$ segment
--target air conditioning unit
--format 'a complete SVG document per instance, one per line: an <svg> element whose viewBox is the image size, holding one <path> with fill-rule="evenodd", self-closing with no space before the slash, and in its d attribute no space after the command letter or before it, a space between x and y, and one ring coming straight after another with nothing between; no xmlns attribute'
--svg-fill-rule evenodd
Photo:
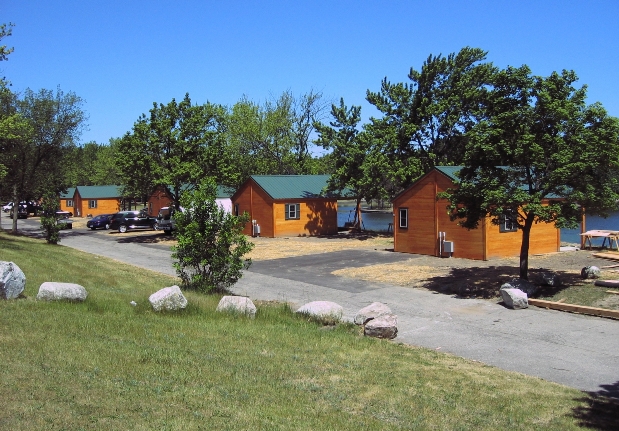
<svg viewBox="0 0 619 431"><path fill-rule="evenodd" d="M443 244L443 252L448 253L453 253L454 251L454 242L452 241L444 241Z"/></svg>

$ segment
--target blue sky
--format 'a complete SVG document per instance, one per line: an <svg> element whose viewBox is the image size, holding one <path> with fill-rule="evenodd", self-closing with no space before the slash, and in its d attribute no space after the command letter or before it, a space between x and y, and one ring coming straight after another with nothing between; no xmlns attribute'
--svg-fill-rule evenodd
<svg viewBox="0 0 619 431"><path fill-rule="evenodd" d="M142 113L147 113L153 102L168 103L173 97L180 101L188 91L194 103L212 102L231 106L243 96L260 103L287 90L298 96L314 88L336 103L343 96L347 105L360 105L365 119L377 113L365 100L366 90L377 91L384 76L393 82L405 82L411 66L418 70L429 55L455 53L465 46L478 47L488 51L488 60L501 67L528 64L536 75L547 75L555 70L573 69L588 87L589 103L600 101L612 116L619 116L619 0L561 1L446 1L270 1L122 1L0 0L1 23L14 22L13 35L1 42L15 48L8 61L0 63L0 74L12 82L14 91L62 88L85 99L84 109L90 117L81 141L104 143L127 132Z"/></svg>

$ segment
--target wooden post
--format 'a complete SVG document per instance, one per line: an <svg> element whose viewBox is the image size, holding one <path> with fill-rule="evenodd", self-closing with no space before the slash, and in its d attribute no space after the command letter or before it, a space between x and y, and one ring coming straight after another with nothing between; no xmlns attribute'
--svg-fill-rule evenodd
<svg viewBox="0 0 619 431"><path fill-rule="evenodd" d="M586 231L586 223L585 208L581 206L581 234L585 233ZM585 243L586 239L582 234L580 237L581 241L580 248L583 249L585 248Z"/></svg>

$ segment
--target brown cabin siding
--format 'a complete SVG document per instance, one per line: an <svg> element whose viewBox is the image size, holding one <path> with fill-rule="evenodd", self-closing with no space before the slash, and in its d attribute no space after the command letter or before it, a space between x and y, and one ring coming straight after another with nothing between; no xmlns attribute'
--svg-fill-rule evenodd
<svg viewBox="0 0 619 431"><path fill-rule="evenodd" d="M158 214L161 208L170 206L173 201L172 197L168 193L164 186L158 186L151 194L148 199L147 204L148 212L150 216L156 217Z"/></svg>
<svg viewBox="0 0 619 431"><path fill-rule="evenodd" d="M437 193L445 191L454 185L450 179L437 170L433 170L416 182L394 200L395 223L394 232L394 251L439 256L439 232L445 232L447 241L454 241L453 257L483 260L498 258L519 256L523 232L500 232L499 226L491 223L489 218L482 220L477 229L468 230L459 226L456 221L451 221L447 210L448 200L436 200ZM539 223L534 225L531 231L531 238L529 250L530 254L556 252L560 248L560 232L553 224ZM399 208L408 208L408 228L399 228Z"/></svg>
<svg viewBox="0 0 619 431"><path fill-rule="evenodd" d="M242 185L232 198L233 211L238 206L239 215L247 212L250 216L250 221L245 227L243 233L247 235L252 235L252 225L251 220L255 220L260 227L260 236L267 237L295 236L304 235L324 235L337 233L337 199L282 199L274 200L260 187L251 179L246 182ZM300 219L290 220L285 219L285 204L299 203Z"/></svg>

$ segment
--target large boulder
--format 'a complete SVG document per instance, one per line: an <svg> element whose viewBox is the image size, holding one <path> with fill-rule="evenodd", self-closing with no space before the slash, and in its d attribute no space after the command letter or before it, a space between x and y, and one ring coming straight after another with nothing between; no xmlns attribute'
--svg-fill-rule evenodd
<svg viewBox="0 0 619 431"><path fill-rule="evenodd" d="M149 301L154 311L173 310L183 309L187 306L187 302L178 285L168 287L163 288L149 296Z"/></svg>
<svg viewBox="0 0 619 431"><path fill-rule="evenodd" d="M371 337L388 339L392 339L396 337L398 332L397 325L397 316L393 314L384 314L368 321L364 326L364 334Z"/></svg>
<svg viewBox="0 0 619 431"><path fill-rule="evenodd" d="M88 293L84 287L80 285L72 283L50 282L43 282L40 287L37 296L37 300L46 300L51 301L55 300L84 301L87 297Z"/></svg>
<svg viewBox="0 0 619 431"><path fill-rule="evenodd" d="M22 270L13 262L0 261L0 298L5 299L13 299L18 297L25 289L26 277Z"/></svg>
<svg viewBox="0 0 619 431"><path fill-rule="evenodd" d="M599 267L595 266L587 266L581 269L581 278L586 279L596 279L600 278L601 274L601 271Z"/></svg>
<svg viewBox="0 0 619 431"><path fill-rule="evenodd" d="M298 309L296 313L304 314L317 319L325 321L334 321L336 322L341 320L343 315L343 307L333 302L327 301L313 301L305 304Z"/></svg>
<svg viewBox="0 0 619 431"><path fill-rule="evenodd" d="M502 289L500 291L503 300L505 304L508 308L517 309L521 309L528 308L528 299L527 294L519 289L509 288Z"/></svg>
<svg viewBox="0 0 619 431"><path fill-rule="evenodd" d="M220 301L215 311L222 312L228 312L241 314L245 314L251 318L255 318L256 311L257 311L256 307L250 298L246 297L238 296L224 296Z"/></svg>
<svg viewBox="0 0 619 431"><path fill-rule="evenodd" d="M503 284L500 289L518 289L524 292L529 296L533 296L538 290L538 286L531 282L520 278L514 278L507 282Z"/></svg>
<svg viewBox="0 0 619 431"><path fill-rule="evenodd" d="M374 302L358 311L354 318L354 323L358 325L363 325L370 320L386 314L390 314L391 310L386 304L378 302Z"/></svg>

